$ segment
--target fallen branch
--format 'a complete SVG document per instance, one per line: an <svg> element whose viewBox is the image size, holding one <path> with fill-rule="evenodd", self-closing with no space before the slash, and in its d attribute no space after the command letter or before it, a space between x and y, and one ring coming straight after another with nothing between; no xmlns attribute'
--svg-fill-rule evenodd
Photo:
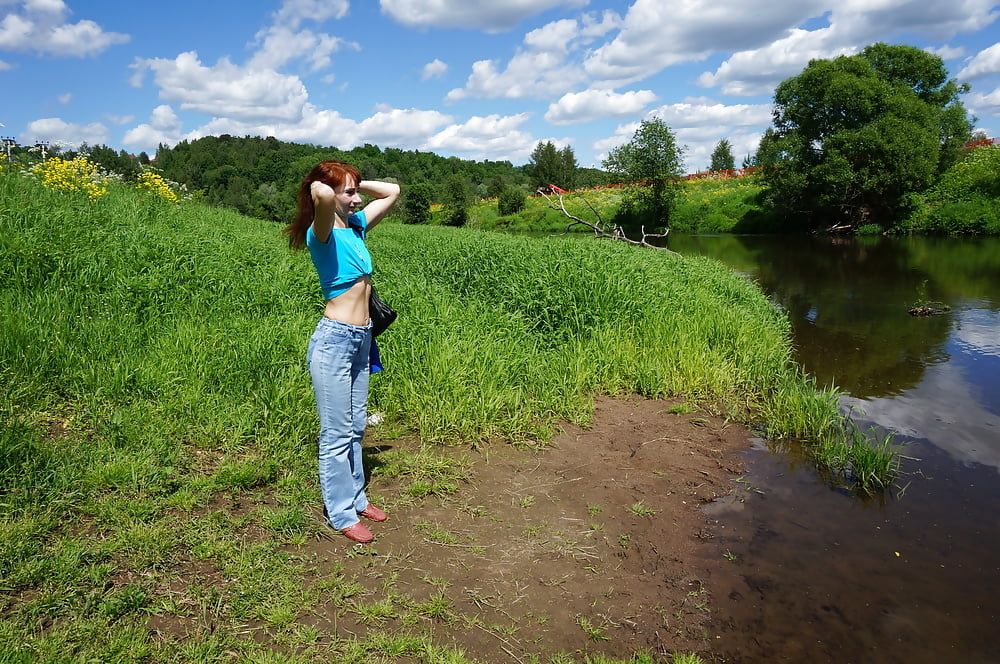
<svg viewBox="0 0 1000 664"><path fill-rule="evenodd" d="M621 226L616 224L609 231L604 229L604 222L599 213L586 197L582 197L584 201L599 220L595 224L569 212L566 208L563 193L557 193L557 203L544 188L539 188L536 192L547 200L550 208L561 211L563 215L572 220L566 227L567 231L576 225L584 225L593 231L596 238L619 240L637 246L641 246L677 254L665 246L659 246L649 243L648 239L667 238L669 229L661 233L647 233L644 226L641 227L642 238L638 240L627 237Z"/></svg>

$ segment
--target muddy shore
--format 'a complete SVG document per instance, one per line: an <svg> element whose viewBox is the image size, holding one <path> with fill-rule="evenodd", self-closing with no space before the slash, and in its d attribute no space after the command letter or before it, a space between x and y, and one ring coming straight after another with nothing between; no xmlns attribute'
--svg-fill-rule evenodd
<svg viewBox="0 0 1000 664"><path fill-rule="evenodd" d="M365 587L363 602L424 602L441 610L426 611L420 625L405 625L391 615L375 621L344 610L343 603L320 603L304 622L331 636L368 638L373 630L419 629L439 644L457 646L469 656L484 661L524 661L533 654L544 658L560 652L626 655L639 650L663 656L676 652L697 652L709 659L714 638L711 628L713 601L706 582L714 567L732 564L714 537L719 526L700 507L739 490L740 457L750 436L743 427L699 410L692 412L674 402L627 398L597 400L593 424L588 430L567 425L543 451L496 444L474 451L445 448L445 453L462 457L471 468L471 480L451 497L430 498L410 508L391 504L395 487L375 476L370 493L388 499L391 519L374 527L377 542L362 549L337 536L313 540L295 552L320 568L338 564ZM376 441L378 451L415 443L406 440Z"/></svg>

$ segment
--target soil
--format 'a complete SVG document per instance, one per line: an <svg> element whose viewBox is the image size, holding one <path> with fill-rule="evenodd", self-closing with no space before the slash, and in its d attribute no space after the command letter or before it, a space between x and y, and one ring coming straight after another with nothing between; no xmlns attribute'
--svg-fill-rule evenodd
<svg viewBox="0 0 1000 664"><path fill-rule="evenodd" d="M676 652L710 654L715 636L711 633L713 600L705 582L715 568L731 564L726 552L713 539L720 526L700 507L719 498L739 499L741 458L751 435L742 427L707 413L671 414L673 402L630 398L599 398L591 428L568 426L542 451L508 445L489 445L478 451L445 449L471 463L472 479L452 497L430 498L412 506L392 505L389 521L371 525L377 541L363 548L336 534L295 548L297 554L310 558L319 569L341 565L377 597L407 597L419 603L443 594L448 608L444 613L427 610L419 629L432 633L434 643L453 645L481 661L525 661L531 654L545 658L559 652L625 655L642 650L661 656ZM366 637L398 627L394 620L364 624L340 602L320 605L306 621L328 635ZM392 497L394 486L376 478L369 495ZM380 449L417 444L403 440L383 442Z"/></svg>

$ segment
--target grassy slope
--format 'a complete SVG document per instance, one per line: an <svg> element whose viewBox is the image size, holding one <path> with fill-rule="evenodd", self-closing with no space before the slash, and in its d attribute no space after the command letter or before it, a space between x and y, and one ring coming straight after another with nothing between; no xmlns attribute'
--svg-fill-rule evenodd
<svg viewBox="0 0 1000 664"><path fill-rule="evenodd" d="M252 651L255 646L227 629L184 642L152 642L143 626L146 614L177 609L149 582L180 555L207 561L233 581L224 588L206 589L204 598L234 626L255 619L293 640L286 627L317 598L298 584L300 566L281 547L312 535L316 527L308 509L319 502L314 475L315 410L303 354L322 303L307 254L288 252L274 225L194 204L171 205L120 186L94 204L55 193L13 176L0 176L0 472L3 489L0 517L0 580L7 595L0 627L0 652L26 648L42 660L73 652L118 660L207 658L225 650ZM589 395L595 391L676 394L726 405L733 413L762 418L772 433L821 437L837 428L835 396L815 390L789 363L788 325L754 286L712 262L586 240L536 240L447 229L386 225L371 236L381 293L402 315L382 342L387 371L374 380L372 400L394 426L416 429L424 439L451 442L544 437L560 417L584 423L590 416ZM246 517L271 537L251 544L236 534L247 523L206 508L215 498L262 488L272 493L273 507Z"/></svg>

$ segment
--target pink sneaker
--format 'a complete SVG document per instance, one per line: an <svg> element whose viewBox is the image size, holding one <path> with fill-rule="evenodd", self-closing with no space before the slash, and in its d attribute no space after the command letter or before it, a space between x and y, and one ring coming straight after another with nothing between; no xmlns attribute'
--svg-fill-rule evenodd
<svg viewBox="0 0 1000 664"><path fill-rule="evenodd" d="M370 503L365 509L358 513L360 515L374 522L383 522L387 520L388 516L384 511Z"/></svg>
<svg viewBox="0 0 1000 664"><path fill-rule="evenodd" d="M344 536L353 541L360 543L369 543L373 541L374 536L368 528L363 524L359 522L340 531Z"/></svg>

